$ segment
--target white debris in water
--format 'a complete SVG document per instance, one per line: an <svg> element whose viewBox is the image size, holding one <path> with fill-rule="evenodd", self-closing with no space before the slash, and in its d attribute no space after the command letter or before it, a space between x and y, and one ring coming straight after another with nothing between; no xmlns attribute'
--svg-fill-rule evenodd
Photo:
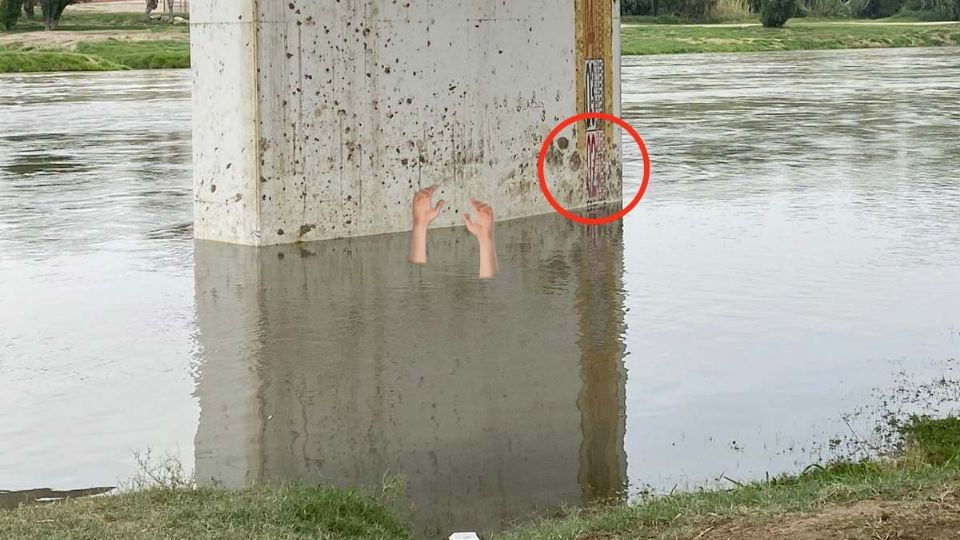
<svg viewBox="0 0 960 540"><path fill-rule="evenodd" d="M459 532L451 534L448 540L480 540L475 532Z"/></svg>

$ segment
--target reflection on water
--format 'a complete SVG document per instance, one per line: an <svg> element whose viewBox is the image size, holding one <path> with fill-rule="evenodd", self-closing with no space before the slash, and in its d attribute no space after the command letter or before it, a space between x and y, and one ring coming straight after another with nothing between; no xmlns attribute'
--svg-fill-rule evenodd
<svg viewBox="0 0 960 540"><path fill-rule="evenodd" d="M424 529L494 528L502 521L570 502L615 496L626 480L632 493L646 486L663 491L709 485L721 474L739 481L792 470L836 454L823 443L850 433L842 415L873 403L876 392L948 376L960 353L960 100L960 55L946 48L646 57L624 60L624 116L642 132L652 153L653 175L646 199L618 228L586 230L555 217L497 224L502 274L492 283L477 282L477 243L464 229L430 231L431 264L422 270L406 265L406 235L262 250L193 242L191 235L189 72L0 75L0 490L71 489L116 485L136 472L135 451L175 454L204 481L233 485L278 478L378 485L383 474L405 474ZM637 151L624 148L627 195L640 177ZM852 428L866 434L873 425L852 419Z"/></svg>
<svg viewBox="0 0 960 540"><path fill-rule="evenodd" d="M558 506L620 496L626 483L623 346L622 239L620 224L588 231L551 216L500 223L497 233L504 271L494 282L480 282L475 275L476 243L463 229L430 231L430 265L424 268L403 264L409 244L406 234L260 249L205 242L196 243L196 297L202 359L196 374L200 417L196 440L196 474L201 481L232 486L279 479L377 486L389 475L404 475L421 527L439 536L452 530L493 530L506 521Z"/></svg>

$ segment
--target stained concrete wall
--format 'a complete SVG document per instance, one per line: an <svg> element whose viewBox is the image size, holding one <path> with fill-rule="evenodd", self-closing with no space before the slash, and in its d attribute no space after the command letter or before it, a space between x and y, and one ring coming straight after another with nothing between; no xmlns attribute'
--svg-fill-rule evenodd
<svg viewBox="0 0 960 540"><path fill-rule="evenodd" d="M458 226L469 197L491 202L499 220L551 212L537 185L536 162L543 139L559 121L579 112L599 110L589 101L586 61L602 61L602 111L619 115L619 0L403 0L194 0L191 4L194 125L195 233L198 238L263 245L384 233L409 229L412 192L435 183L450 206L437 225ZM606 151L593 153L602 163L602 189L587 189L589 151L583 124L564 132L551 150L547 174L555 197L569 209L621 198L619 137L607 128Z"/></svg>
<svg viewBox="0 0 960 540"><path fill-rule="evenodd" d="M430 267L396 264L406 256L408 235L393 235L256 249L204 241L197 242L196 297L202 357L196 373L201 414L196 439L196 476L199 482L238 487L254 482L279 480L378 486L385 475L404 475L422 529L449 534L453 529L486 530L536 511L616 495L625 483L624 428L625 389L621 233L618 226L585 230L555 215L507 222L498 227L502 271L494 283L476 280L477 246L465 230L431 231Z"/></svg>

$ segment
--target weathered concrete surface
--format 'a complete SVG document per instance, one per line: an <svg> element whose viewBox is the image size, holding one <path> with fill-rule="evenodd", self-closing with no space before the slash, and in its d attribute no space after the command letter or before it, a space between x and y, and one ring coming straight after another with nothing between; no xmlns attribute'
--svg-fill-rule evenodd
<svg viewBox="0 0 960 540"><path fill-rule="evenodd" d="M407 253L407 235L400 234L259 249L199 240L196 251L196 291L201 357L196 370L196 391L201 411L196 440L196 476L199 483L239 487L253 482L290 481L379 487L385 475L403 475L420 524L436 532L495 529L501 523L561 505L617 496L626 481L625 433L624 312L622 293L623 251L619 225L586 229L555 215L508 221L497 228L503 271L493 283L475 280L476 246L455 229L432 231L431 266L424 268L394 264Z"/></svg>
<svg viewBox="0 0 960 540"><path fill-rule="evenodd" d="M602 61L602 111L619 114L619 0L527 0L520 2L470 0L194 0L191 5L194 106L195 229L197 238L263 245L393 232L410 229L410 201L414 190L436 183L449 205L437 226L460 225L467 199L475 197L492 203L500 220L551 212L537 186L536 161L543 139L559 121L590 108L586 62ZM548 176L555 198L573 209L594 202L621 199L619 138L605 128L606 152L596 152L604 172L587 187L588 150L583 125L560 136L548 156Z"/></svg>

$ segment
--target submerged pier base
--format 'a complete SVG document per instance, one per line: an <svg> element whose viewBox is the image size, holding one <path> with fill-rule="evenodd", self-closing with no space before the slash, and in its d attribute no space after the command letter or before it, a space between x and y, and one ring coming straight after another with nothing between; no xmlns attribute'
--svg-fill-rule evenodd
<svg viewBox="0 0 960 540"><path fill-rule="evenodd" d="M194 136L195 233L198 238L253 245L267 245L394 232L410 229L410 203L414 190L437 183L448 206L437 226L459 225L469 197L484 200L494 207L499 220L552 212L537 186L537 155L546 136L560 121L580 112L619 113L619 0L534 0L519 2L476 0L197 0L191 1ZM552 143L545 168L554 197L568 209L621 198L620 140L611 126L589 121L570 128Z"/></svg>
<svg viewBox="0 0 960 540"><path fill-rule="evenodd" d="M195 445L197 483L233 487L278 482L377 488L396 475L406 480L402 506L413 506L423 538L441 538L456 530L487 531L551 507L613 500L623 494L627 477L626 432L626 324L623 291L623 231L619 223L589 228L575 226L556 214L509 221L497 227L505 271L493 283L476 280L477 247L456 230L433 231L430 267L394 264L407 253L408 236L399 234L256 249L207 241L196 242L195 283L199 348L194 378L200 413Z"/></svg>

